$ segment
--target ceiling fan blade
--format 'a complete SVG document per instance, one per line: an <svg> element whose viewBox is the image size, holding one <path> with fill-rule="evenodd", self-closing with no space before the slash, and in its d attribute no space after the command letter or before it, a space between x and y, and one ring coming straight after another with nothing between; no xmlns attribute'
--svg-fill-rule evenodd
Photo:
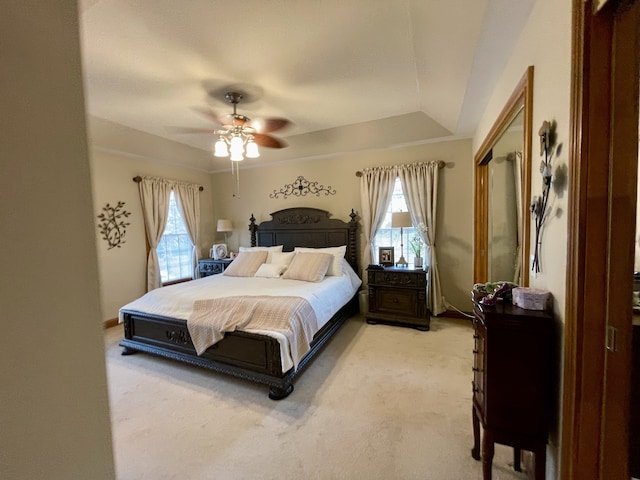
<svg viewBox="0 0 640 480"><path fill-rule="evenodd" d="M291 122L284 118L265 118L263 119L256 119L249 122L249 126L257 131L261 133L268 133L276 131L288 126Z"/></svg>
<svg viewBox="0 0 640 480"><path fill-rule="evenodd" d="M192 107L193 110L201 115L205 116L207 118L213 122L218 125L222 125L224 124L220 117L213 112L212 110L198 107Z"/></svg>
<svg viewBox="0 0 640 480"><path fill-rule="evenodd" d="M216 130L209 128L200 128L180 127L168 126L170 127L165 127L168 132L178 134L215 134Z"/></svg>
<svg viewBox="0 0 640 480"><path fill-rule="evenodd" d="M270 135L258 133L252 133L255 143L261 146L271 148L284 148L288 145L284 141L274 137Z"/></svg>

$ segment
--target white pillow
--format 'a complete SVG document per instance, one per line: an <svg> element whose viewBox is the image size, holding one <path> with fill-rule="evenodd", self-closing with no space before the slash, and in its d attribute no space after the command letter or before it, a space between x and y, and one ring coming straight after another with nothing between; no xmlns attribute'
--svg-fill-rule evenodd
<svg viewBox="0 0 640 480"><path fill-rule="evenodd" d="M272 252L269 263L282 265L286 268L291 262L295 256L295 252Z"/></svg>
<svg viewBox="0 0 640 480"><path fill-rule="evenodd" d="M310 253L305 252L301 253L296 253L291 263L282 276L283 279L292 279L310 282L319 282L323 280L330 265L333 258L331 254L325 253Z"/></svg>
<svg viewBox="0 0 640 480"><path fill-rule="evenodd" d="M240 252L236 258L230 263L228 267L224 270L223 275L227 276L242 277L253 277L260 266L265 262L267 255L266 251L254 251L250 252Z"/></svg>
<svg viewBox="0 0 640 480"><path fill-rule="evenodd" d="M266 246L246 247L239 247L239 252L265 251L269 252L268 253L267 258L265 263L270 263L271 255L274 252L282 252L283 245L277 245L279 246L264 247Z"/></svg>
<svg viewBox="0 0 640 480"><path fill-rule="evenodd" d="M317 253L328 253L334 256L326 275L331 276L340 276L343 274L342 265L342 261L346 253L346 245L343 246L335 247L317 248L295 247L294 252Z"/></svg>
<svg viewBox="0 0 640 480"><path fill-rule="evenodd" d="M278 278L286 268L286 265L282 264L268 263L263 263L258 269L254 276L256 277L273 278Z"/></svg>

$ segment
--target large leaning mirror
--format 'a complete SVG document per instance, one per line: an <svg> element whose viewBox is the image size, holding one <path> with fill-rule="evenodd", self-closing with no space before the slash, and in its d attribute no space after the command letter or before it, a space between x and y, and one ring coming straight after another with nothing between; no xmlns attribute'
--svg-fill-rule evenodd
<svg viewBox="0 0 640 480"><path fill-rule="evenodd" d="M530 214L528 203L530 197L532 118L533 66L530 66L512 94L474 157L475 169L474 263L474 283L508 280L526 287L529 283L529 258Z"/></svg>

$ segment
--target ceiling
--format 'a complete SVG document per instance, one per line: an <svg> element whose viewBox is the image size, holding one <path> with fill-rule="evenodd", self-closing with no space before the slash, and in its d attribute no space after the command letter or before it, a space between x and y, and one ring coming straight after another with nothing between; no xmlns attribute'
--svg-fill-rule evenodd
<svg viewBox="0 0 640 480"><path fill-rule="evenodd" d="M92 141L96 147L157 158L172 150L176 164L211 172L229 169L229 160L212 157L213 135L178 134L172 127L216 128L198 109L209 108L218 114L230 113L233 109L224 99L225 91L240 90L247 96L238 106L238 112L252 118L283 117L293 121L290 126L273 134L289 143L285 149L261 148L261 158L244 160L243 166L255 166L438 141L472 135L535 0L217 0L80 0L81 38L86 98ZM155 153L144 150L143 145L156 143Z"/></svg>

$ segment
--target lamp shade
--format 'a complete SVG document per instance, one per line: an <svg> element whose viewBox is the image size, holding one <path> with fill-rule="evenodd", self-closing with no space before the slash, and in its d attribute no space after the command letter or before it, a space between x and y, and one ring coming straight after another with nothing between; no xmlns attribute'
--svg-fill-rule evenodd
<svg viewBox="0 0 640 480"><path fill-rule="evenodd" d="M411 217L409 212L392 212L392 228L396 228L411 227L412 225Z"/></svg>
<svg viewBox="0 0 640 480"><path fill-rule="evenodd" d="M229 232L233 231L232 223L231 220L227 219L219 219L217 223L217 231L220 232Z"/></svg>
<svg viewBox="0 0 640 480"><path fill-rule="evenodd" d="M249 140L246 146L246 156L249 158L257 158L260 156L258 148L258 146L253 140Z"/></svg>
<svg viewBox="0 0 640 480"><path fill-rule="evenodd" d="M219 138L215 144L214 156L219 157L225 157L229 155L227 144L226 145L225 141L220 138Z"/></svg>

